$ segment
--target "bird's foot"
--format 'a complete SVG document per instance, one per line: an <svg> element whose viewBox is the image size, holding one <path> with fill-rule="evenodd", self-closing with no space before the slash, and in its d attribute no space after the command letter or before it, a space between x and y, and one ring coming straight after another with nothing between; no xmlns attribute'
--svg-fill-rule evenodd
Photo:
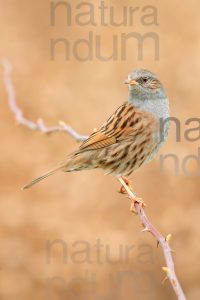
<svg viewBox="0 0 200 300"><path fill-rule="evenodd" d="M123 180L130 190L133 192L133 187L132 189L131 181L125 177L122 177ZM124 186L122 185L120 188L119 193L124 194L128 193L127 192Z"/></svg>
<svg viewBox="0 0 200 300"><path fill-rule="evenodd" d="M145 208L146 204L143 202L142 198L136 197L133 199L131 199L131 202L130 211L135 214L138 214L135 207L135 204L138 204L142 207L140 208Z"/></svg>
<svg viewBox="0 0 200 300"><path fill-rule="evenodd" d="M122 185L119 191L120 193L124 194L128 194L129 199L131 200L131 204L130 211L136 214L137 214L137 212L135 204L139 204L141 208L145 208L146 204L143 202L142 198L137 197L137 196L133 191L133 190L130 182L131 181L124 177L118 177L119 180Z"/></svg>

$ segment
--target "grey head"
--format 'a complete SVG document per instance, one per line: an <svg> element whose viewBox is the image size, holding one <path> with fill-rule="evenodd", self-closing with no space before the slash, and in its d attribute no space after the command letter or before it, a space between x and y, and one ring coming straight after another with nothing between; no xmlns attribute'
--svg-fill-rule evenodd
<svg viewBox="0 0 200 300"><path fill-rule="evenodd" d="M132 72L128 75L128 79L123 83L128 84L129 90L128 102L141 109L142 110L152 113L156 118L161 119L161 118L165 119L169 117L169 106L168 99L162 84L155 74L148 70L143 69L139 69Z"/></svg>
<svg viewBox="0 0 200 300"><path fill-rule="evenodd" d="M156 153L166 140L167 136L168 136L169 126L170 121L169 120L170 115L169 108L169 102L163 86L162 84L155 74L150 71L144 69L140 69L134 71L128 75L128 79L124 83L128 84L129 90L128 102L139 108L141 110L151 113L158 121L160 125L160 132L155 137L156 142L157 146L153 154L149 159L150 161Z"/></svg>

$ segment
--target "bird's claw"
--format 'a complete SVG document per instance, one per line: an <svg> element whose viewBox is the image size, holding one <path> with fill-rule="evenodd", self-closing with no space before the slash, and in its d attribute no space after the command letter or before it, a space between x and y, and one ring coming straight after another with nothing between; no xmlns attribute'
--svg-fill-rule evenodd
<svg viewBox="0 0 200 300"><path fill-rule="evenodd" d="M140 208L145 208L146 204L143 202L142 198L136 197L134 198L136 199L132 199L131 202L130 211L135 214L138 214L136 210L135 205L136 203L140 205L142 207Z"/></svg>
<svg viewBox="0 0 200 300"><path fill-rule="evenodd" d="M132 189L131 181L124 177L122 177L124 181L130 190L133 192L133 187ZM119 193L124 194L126 194L127 193L125 187L122 185L120 188Z"/></svg>

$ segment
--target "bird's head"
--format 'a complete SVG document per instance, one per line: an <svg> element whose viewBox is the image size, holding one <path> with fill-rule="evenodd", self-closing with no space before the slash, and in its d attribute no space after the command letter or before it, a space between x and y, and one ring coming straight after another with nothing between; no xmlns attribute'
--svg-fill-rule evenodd
<svg viewBox="0 0 200 300"><path fill-rule="evenodd" d="M130 93L137 98L143 100L147 99L146 100L154 98L161 98L161 97L165 98L166 96L163 87L161 83L155 74L150 71L144 69L140 69L132 72L128 75L128 78L124 83L128 85Z"/></svg>

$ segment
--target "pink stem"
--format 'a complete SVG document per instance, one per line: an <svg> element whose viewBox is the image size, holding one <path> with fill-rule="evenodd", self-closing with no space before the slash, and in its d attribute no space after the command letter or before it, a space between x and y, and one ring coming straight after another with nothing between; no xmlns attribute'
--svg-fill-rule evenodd
<svg viewBox="0 0 200 300"><path fill-rule="evenodd" d="M170 235L169 235L165 238L150 222L147 217L138 199L131 190L125 182L123 178L124 177L118 177L118 179L125 189L131 200L134 201L134 205L136 212L137 212L140 219L144 228L143 231L145 232L149 232L155 237L157 241L161 246L164 254L166 265L167 266L162 269L166 272L166 275L170 282L177 296L177 300L186 300L186 298L184 294L182 289L175 272L174 264L172 256L172 250L169 245L168 241L170 237Z"/></svg>
<svg viewBox="0 0 200 300"><path fill-rule="evenodd" d="M40 119L36 122L31 121L24 117L22 110L18 107L16 100L15 92L11 78L12 68L12 66L8 60L4 59L3 61L2 59L3 71L4 71L3 76L4 83L8 98L8 103L11 110L15 116L16 121L32 130L37 130L47 134L53 133L54 132L63 131L67 133L71 136L77 141L82 141L86 140L89 136L81 135L68 125L63 122L62 121L62 125L57 125L49 127L47 127L42 119Z"/></svg>

